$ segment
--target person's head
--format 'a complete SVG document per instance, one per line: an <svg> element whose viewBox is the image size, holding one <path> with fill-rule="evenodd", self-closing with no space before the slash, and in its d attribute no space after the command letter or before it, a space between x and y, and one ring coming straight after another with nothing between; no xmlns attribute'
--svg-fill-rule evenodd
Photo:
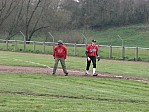
<svg viewBox="0 0 149 112"><path fill-rule="evenodd" d="M91 42L92 45L96 45L96 40L92 40L92 44Z"/></svg>
<svg viewBox="0 0 149 112"><path fill-rule="evenodd" d="M63 41L61 40L59 40L58 43L58 45L63 45Z"/></svg>

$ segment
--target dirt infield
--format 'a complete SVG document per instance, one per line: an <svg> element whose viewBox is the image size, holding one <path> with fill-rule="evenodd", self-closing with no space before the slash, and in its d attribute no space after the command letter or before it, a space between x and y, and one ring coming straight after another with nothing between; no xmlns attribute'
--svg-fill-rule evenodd
<svg viewBox="0 0 149 112"><path fill-rule="evenodd" d="M52 68L45 68L33 67L29 67L13 66L4 66L0 65L0 74L6 74L4 73L15 74L42 74L51 75L52 71ZM131 80L145 82L149 82L149 79L145 78L134 77L124 76L117 75L113 74L108 74L98 73L98 76L93 77L92 75L86 76L84 71L70 70L68 70L69 74L69 76L76 76L83 77L98 78L116 78L126 80ZM58 69L56 75L60 76L64 75L63 71L61 70L63 69Z"/></svg>

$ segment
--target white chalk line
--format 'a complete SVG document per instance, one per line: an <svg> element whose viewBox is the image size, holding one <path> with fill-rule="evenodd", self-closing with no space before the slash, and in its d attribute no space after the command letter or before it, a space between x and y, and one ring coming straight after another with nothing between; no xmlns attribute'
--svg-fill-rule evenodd
<svg viewBox="0 0 149 112"><path fill-rule="evenodd" d="M35 62L31 61L27 61L19 59L13 58L15 61L20 61L33 64L42 66L52 69L52 68L47 65ZM85 72L78 71L68 70L68 72L71 71L69 72L78 73L85 74Z"/></svg>
<svg viewBox="0 0 149 112"><path fill-rule="evenodd" d="M43 66L49 68L51 68L47 65L43 64L31 61L27 61L19 59L13 58L15 61L20 61L33 64Z"/></svg>

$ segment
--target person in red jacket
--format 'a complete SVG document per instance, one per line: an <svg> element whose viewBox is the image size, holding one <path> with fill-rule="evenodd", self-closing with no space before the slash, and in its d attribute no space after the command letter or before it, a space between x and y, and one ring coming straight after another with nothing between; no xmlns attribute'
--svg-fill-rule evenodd
<svg viewBox="0 0 149 112"><path fill-rule="evenodd" d="M93 66L93 76L97 76L98 74L96 72L96 56L98 56L98 60L99 62L100 58L98 55L98 46L96 44L96 40L92 40L92 43L87 46L86 49L87 65L86 68L86 75L90 74L89 73L88 70L89 72L89 68L92 60Z"/></svg>
<svg viewBox="0 0 149 112"><path fill-rule="evenodd" d="M53 69L53 74L52 72L53 76L55 74L57 69L58 63L60 60L63 70L63 71L65 74L66 77L68 74L67 70L66 69L65 60L67 56L68 52L67 49L63 44L62 40L60 40L59 39L58 44L54 49L53 52L53 56L55 60L54 68Z"/></svg>

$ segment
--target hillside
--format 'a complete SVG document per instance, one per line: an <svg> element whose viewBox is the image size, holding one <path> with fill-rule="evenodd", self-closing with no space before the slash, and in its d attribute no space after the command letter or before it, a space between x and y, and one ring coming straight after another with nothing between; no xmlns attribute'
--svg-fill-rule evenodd
<svg viewBox="0 0 149 112"><path fill-rule="evenodd" d="M88 34L88 37L92 38L95 37L98 41L99 44L107 45L120 46L122 45L122 41L118 36L118 35L122 38L124 42L124 46L129 46L136 47L134 46L143 47L148 47L149 49L149 24L137 24L139 25L134 25L122 27L118 27L110 28L105 30L97 31L93 31Z"/></svg>
<svg viewBox="0 0 149 112"><path fill-rule="evenodd" d="M104 45L121 46L122 44L122 40L117 36L119 35L123 40L124 47L125 46L134 47L138 46L139 47L145 47L149 48L149 25L147 22L146 24L128 25L129 26L118 27L114 27L102 29L94 30L86 30L84 34L87 39L87 43L91 43L89 42L93 39L95 39L97 40L97 44ZM75 42L74 38L76 38L76 40L77 42L81 43L83 39L82 33L84 32L81 30L74 30L76 31L61 32L55 33L54 36L57 39L63 39L65 43L66 42ZM80 40L78 41L78 37Z"/></svg>
<svg viewBox="0 0 149 112"><path fill-rule="evenodd" d="M82 34L84 34L87 39L87 43L89 44L93 38L97 40L97 44L104 45L121 46L122 44L122 40L117 36L119 35L123 40L123 42L124 46L133 47L137 47L135 46L149 48L149 24L147 23L145 24L141 24L131 25L120 27L112 27L103 29L93 30L87 30L83 33L83 30L74 30L64 31L52 32L52 34L54 37L56 42L60 39L64 41L64 42L73 43L83 43L83 36ZM31 40L34 41L53 41L53 39L48 33L43 35L41 34L35 34L32 38ZM12 39L20 40L23 40L23 36L21 34L16 36ZM4 39L4 37L0 37L0 38Z"/></svg>
<svg viewBox="0 0 149 112"><path fill-rule="evenodd" d="M104 29L92 30L86 30L85 32L85 36L87 39L89 44L92 39L96 39L98 44L103 45L121 46L122 45L122 41L121 40L118 36L118 35L122 38L124 42L124 46L137 47L135 46L142 47L149 47L149 43L148 45L149 39L149 24L139 24L135 25L130 25L122 27L113 27ZM82 38L80 42L82 42L83 37L81 33L84 31L80 30L78 31L72 31L57 33L55 33L55 36L58 37L64 38L64 40L67 41L71 40L72 41L74 39L65 39L67 37L71 38L76 36L77 40L79 38L78 35Z"/></svg>

